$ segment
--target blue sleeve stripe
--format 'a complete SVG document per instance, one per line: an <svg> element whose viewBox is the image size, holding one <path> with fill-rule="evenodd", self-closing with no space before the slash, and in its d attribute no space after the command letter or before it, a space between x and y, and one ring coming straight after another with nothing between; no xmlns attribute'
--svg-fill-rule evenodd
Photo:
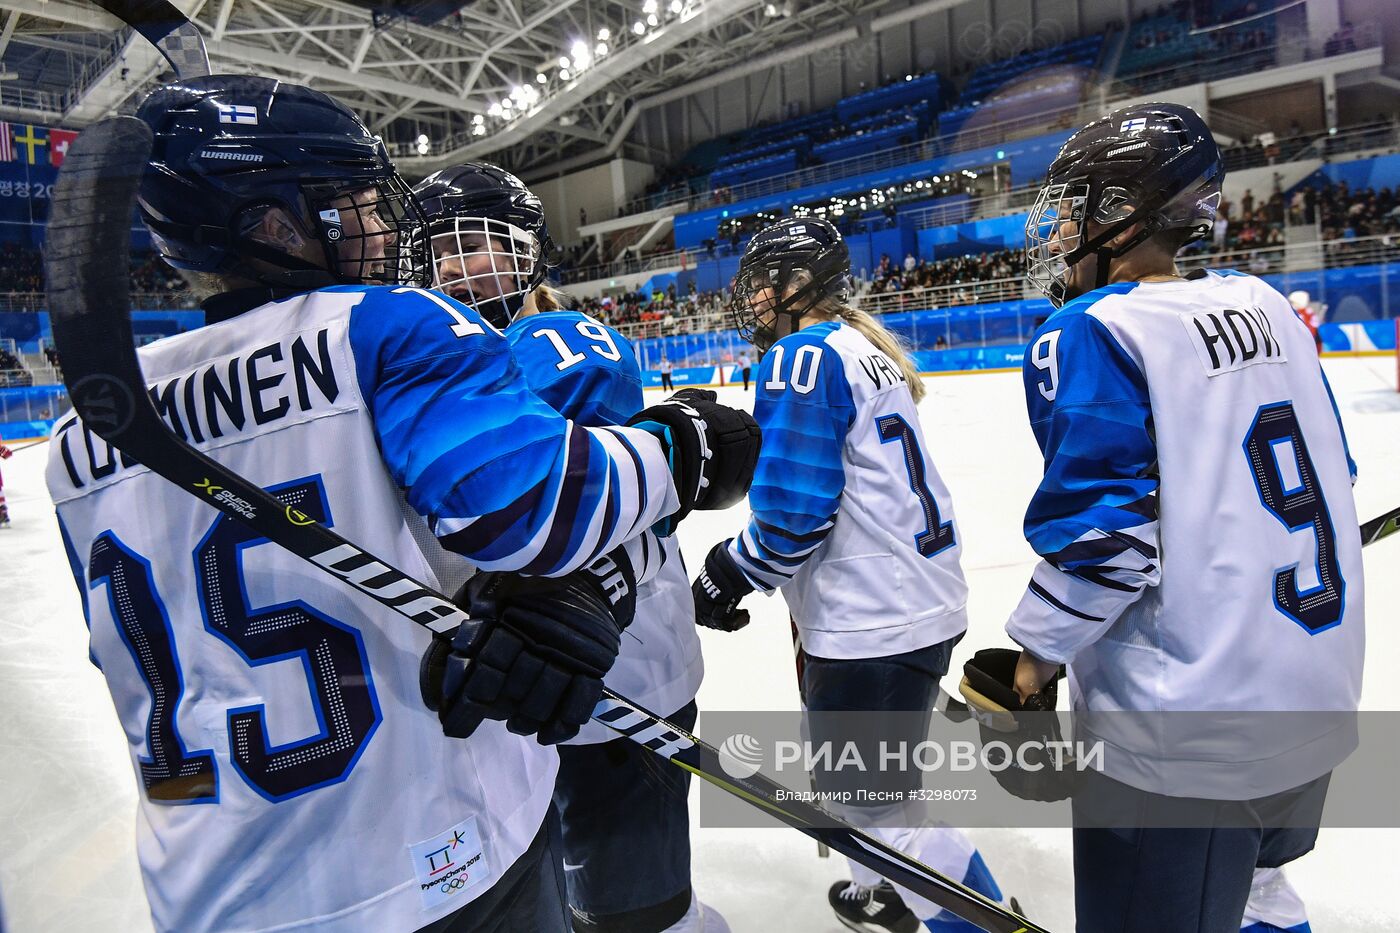
<svg viewBox="0 0 1400 933"><path fill-rule="evenodd" d="M466 554L489 552L494 544L510 537L513 530L540 507L544 497L546 482L542 480L505 508L472 519L442 518L435 523L435 533L444 547L455 552Z"/></svg>
<svg viewBox="0 0 1400 933"><path fill-rule="evenodd" d="M755 536L751 527L746 527L739 538L744 544L747 553L753 555L755 559L775 568L791 568L792 572L804 563L808 553L790 555L775 551Z"/></svg>
<svg viewBox="0 0 1400 933"><path fill-rule="evenodd" d="M766 535L777 535L796 545L810 544L819 545L826 538L834 524L835 516L833 513L821 527L809 532L795 532L789 531L780 526L764 521L757 516L753 516L753 521L758 531Z"/></svg>
<svg viewBox="0 0 1400 933"><path fill-rule="evenodd" d="M543 574L555 571L580 549L569 549L577 531L581 530L576 521L584 502L589 496L589 476L591 436L586 431L571 424L567 433L564 472L547 523L548 533L536 556L519 569L524 574Z"/></svg>
<svg viewBox="0 0 1400 933"><path fill-rule="evenodd" d="M1143 584L1129 583L1114 579L1111 574L1117 572L1127 572L1131 576L1138 578L1148 577L1157 572L1156 564L1148 563L1145 567L1135 570L1125 570L1125 568L1084 566L1065 571L1073 576L1088 582L1105 588L1127 593L1137 593L1143 588Z"/></svg>
<svg viewBox="0 0 1400 933"><path fill-rule="evenodd" d="M770 568L750 554L744 544L741 535L730 544L730 551L740 569L750 581L758 588L766 591L783 585L791 579L792 573Z"/></svg>
<svg viewBox="0 0 1400 933"><path fill-rule="evenodd" d="M1102 622L1106 619L1085 613L1079 611L1059 600L1033 579L1027 584L1030 592L1057 610L1086 621L1095 622Z"/></svg>
<svg viewBox="0 0 1400 933"><path fill-rule="evenodd" d="M646 475L643 462L638 452L624 433L610 428L597 429L599 433L615 438L620 443L631 459L634 468L641 499L640 503L639 512L643 513L647 512L650 504L648 498L648 487L646 483L639 480Z"/></svg>
<svg viewBox="0 0 1400 933"><path fill-rule="evenodd" d="M761 534L755 522L744 528L754 550L768 559L781 563L800 565L808 556L819 548L823 542L830 526L820 532L818 539L807 544L796 546L778 546L785 545L781 535L769 534Z"/></svg>
<svg viewBox="0 0 1400 933"><path fill-rule="evenodd" d="M1120 531L1111 531L1103 537L1090 540L1079 540L1051 554L1042 555L1047 559L1067 569L1079 564L1098 564L1108 558L1115 557L1126 552L1136 552L1146 558L1154 559L1158 556L1156 548L1132 536Z"/></svg>

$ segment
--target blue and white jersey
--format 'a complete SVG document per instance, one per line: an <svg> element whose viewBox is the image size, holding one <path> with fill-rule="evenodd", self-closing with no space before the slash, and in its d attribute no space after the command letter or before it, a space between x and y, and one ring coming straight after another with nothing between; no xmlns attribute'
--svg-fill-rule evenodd
<svg viewBox="0 0 1400 933"><path fill-rule="evenodd" d="M641 373L632 344L616 331L577 311L554 311L519 318L504 332L531 388L547 403L577 424L595 427L622 423L644 407ZM605 678L606 685L647 709L667 717L695 698L703 676L701 649L694 621L693 595L675 536L658 539L648 532L634 540L643 553L631 555L643 582L639 583L635 619L623 634L620 656ZM588 723L569 744L594 744L615 739L617 734L597 723Z"/></svg>
<svg viewBox="0 0 1400 933"><path fill-rule="evenodd" d="M1358 524L1351 492L1354 465L1310 335L1281 294L1252 275L1210 272L1184 280L1109 285L1069 303L1041 325L1023 363L1024 385L1031 425L1045 458L1045 474L1025 516L1025 536L1042 559L1006 628L1012 638L1041 658L1070 664L1073 704L1087 710L1354 710L1358 701L1364 644L1364 594ZM1294 739L1254 753L1258 761L1308 741L1300 729ZM1237 748L1201 752L1202 760L1238 753Z"/></svg>
<svg viewBox="0 0 1400 933"><path fill-rule="evenodd" d="M157 929L174 931L415 930L485 892L526 849L550 804L557 755L488 721L468 740L447 739L419 696L418 671L429 633L263 539L110 448L70 415L56 424L47 478L87 610L92 658L106 676L142 788L137 849ZM170 427L209 455L416 578L442 585L433 568L450 564L437 541L480 566L563 574L636 535L675 508L677 500L661 446L639 430L573 426L531 393L503 338L468 308L433 293L407 288L343 287L307 293L142 348L141 361L153 397Z"/></svg>
<svg viewBox="0 0 1400 933"><path fill-rule="evenodd" d="M946 640L966 630L967 587L960 566L961 547L948 492L934 466L906 380L897 365L852 326L833 321L809 326L777 342L762 359L756 380L755 418L763 432L763 448L749 495L752 517L729 547L739 567L756 587L767 592L780 586L808 654L833 659L881 657L908 652Z"/></svg>

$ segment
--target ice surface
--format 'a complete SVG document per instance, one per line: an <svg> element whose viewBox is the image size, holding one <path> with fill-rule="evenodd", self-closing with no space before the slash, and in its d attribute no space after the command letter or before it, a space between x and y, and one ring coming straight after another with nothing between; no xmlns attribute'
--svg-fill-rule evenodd
<svg viewBox="0 0 1400 933"><path fill-rule="evenodd" d="M151 930L134 851L135 782L128 749L101 676L88 662L83 617L42 480L46 444L21 451L2 465L14 526L0 532L0 889L9 933ZM1040 476L1040 459L1028 427L1015 373L933 377L920 411L933 457L952 493L964 545L963 560L971 588L971 629L953 656L954 671L978 647L1007 643L1000 627L1021 593L1034 558L1020 532L1023 509ZM695 826L694 882L700 897L724 913L734 931L840 931L824 902L827 885L844 875L844 859L819 860L814 842L788 829L708 829ZM1317 850L1289 868L1290 877L1308 905L1314 929L1335 933L1400 927L1392 854L1400 843L1400 830L1323 830ZM700 696L701 709L797 709L789 630L782 600L751 597L752 624L740 633L702 632L707 672ZM1355 492L1363 520L1400 504L1400 401L1391 358L1327 360L1326 365L1362 475ZM1030 916L1054 931L1073 929L1070 843L1068 830L976 830L971 833L1006 892L1016 895ZM1366 549L1370 672L1363 691L1363 708L1393 708L1394 691L1383 675L1400 654L1395 607L1400 604L1399 537ZM695 514L680 532L687 562L695 568L713 542L736 533L746 513L739 506L725 513ZM738 405L753 396L729 387L720 399Z"/></svg>

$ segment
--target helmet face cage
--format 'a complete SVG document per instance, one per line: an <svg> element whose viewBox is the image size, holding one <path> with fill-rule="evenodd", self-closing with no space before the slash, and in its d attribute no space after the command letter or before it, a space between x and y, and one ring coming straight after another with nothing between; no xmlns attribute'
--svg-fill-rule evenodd
<svg viewBox="0 0 1400 933"><path fill-rule="evenodd" d="M329 269L337 279L352 284L406 284L425 287L431 279L427 243L412 234L423 222L422 214L409 186L396 172L388 176L360 185L352 182L329 189L307 186L303 192L317 234L324 247Z"/></svg>
<svg viewBox="0 0 1400 933"><path fill-rule="evenodd" d="M1077 181L1049 184L1043 187L1029 215L1026 226L1026 279L1057 307L1062 306L1068 295L1068 279L1072 261L1066 257L1078 252L1083 242L1084 219L1087 215L1091 185L1086 181Z"/></svg>
<svg viewBox="0 0 1400 933"><path fill-rule="evenodd" d="M828 297L843 301L850 295L850 279L844 268L827 270L825 277L814 268L835 257L826 252L753 263L743 262L734 282L730 307L735 326L741 337L761 351L765 351L780 338L796 330L798 321L818 302ZM790 326L780 334L779 322L786 317ZM791 294L783 295L795 282L796 287Z"/></svg>
<svg viewBox="0 0 1400 933"><path fill-rule="evenodd" d="M428 246L431 258L433 287L472 306L498 328L507 326L523 306L526 298L545 276L545 265L542 261L542 244L536 234L510 222L482 216L457 216L435 221L429 227Z"/></svg>

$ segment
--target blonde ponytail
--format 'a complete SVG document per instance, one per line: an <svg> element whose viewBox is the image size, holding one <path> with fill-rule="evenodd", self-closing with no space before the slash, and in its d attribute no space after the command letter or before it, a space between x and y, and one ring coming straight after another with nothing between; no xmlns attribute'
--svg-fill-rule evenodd
<svg viewBox="0 0 1400 933"><path fill-rule="evenodd" d="M915 404L919 403L925 395L925 387L921 376L903 339L885 328L870 313L833 299L828 298L818 303L813 309L816 313L849 325L862 334L867 340L896 364L904 375Z"/></svg>
<svg viewBox="0 0 1400 933"><path fill-rule="evenodd" d="M572 303L568 295L560 290L542 281L532 292L535 310L540 313L566 310Z"/></svg>

